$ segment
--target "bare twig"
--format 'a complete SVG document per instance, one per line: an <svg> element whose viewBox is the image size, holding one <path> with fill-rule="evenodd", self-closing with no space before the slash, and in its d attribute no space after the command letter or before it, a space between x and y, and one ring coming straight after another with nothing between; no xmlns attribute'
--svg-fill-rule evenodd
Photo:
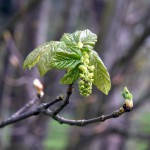
<svg viewBox="0 0 150 150"><path fill-rule="evenodd" d="M53 102L44 103L31 110L28 111L28 112L18 115L23 110L28 108L28 105L25 106L16 113L16 114L9 118L7 120L0 123L0 128L1 128L10 124L17 122L26 118L28 118L35 115L39 115L40 113L44 113L43 114L51 117L57 121L62 124L62 123L70 125L83 126L93 123L100 122L104 122L104 121L112 118L116 118L120 116L126 112L129 112L132 108L133 106L132 95L125 86L124 91L122 94L125 100L125 104L117 110L107 115L103 115L98 117L86 120L74 120L66 119L62 117L60 117L58 113L68 104L70 97L72 93L72 84L71 84L68 86L66 98L64 100L63 97L60 95L58 96L56 100L52 101ZM63 100L63 103L56 108L57 109L51 110L49 107L60 101Z"/></svg>
<svg viewBox="0 0 150 150"><path fill-rule="evenodd" d="M30 101L25 105L21 108L15 113L11 116L12 118L17 117L22 113L24 112L35 104L39 99L38 97L36 98L34 98L34 99Z"/></svg>
<svg viewBox="0 0 150 150"><path fill-rule="evenodd" d="M116 118L125 113L126 111L127 113L126 108L125 110L122 106L120 109L111 113L112 114L104 115L94 118L85 120L84 119L80 120L76 120L66 119L58 115L53 115L53 113L50 109L46 110L43 111L44 114L50 116L61 124L65 124L79 126L83 126L94 123L99 122L104 122L104 121L112 118Z"/></svg>
<svg viewBox="0 0 150 150"><path fill-rule="evenodd" d="M5 126L9 125L22 120L30 117L36 115L41 114L39 113L43 112L43 109L47 109L49 107L62 100L61 96L60 98L59 96L58 98L52 101L47 103L43 103L39 106L34 109L27 112L19 115L20 116L11 117L4 121L0 123L0 128L4 127Z"/></svg>
<svg viewBox="0 0 150 150"><path fill-rule="evenodd" d="M72 93L73 85L74 84L70 84L69 86L68 84L67 94L65 99L62 105L59 106L61 107L56 108L53 113L53 115L57 115L69 102L69 99Z"/></svg>
<svg viewBox="0 0 150 150"><path fill-rule="evenodd" d="M104 121L112 118L116 118L120 116L126 112L128 112L125 105L118 110L113 112L112 113L107 115L103 115L98 117L86 120L74 120L66 119L62 117L61 118L58 114L54 114L57 112L55 110L53 111L49 109L48 108L58 102L62 100L62 98L60 95L57 99L51 102L40 104L42 105L38 106L35 108L34 109L22 114L8 118L7 120L0 123L0 128L1 128L10 124L12 124L19 121L30 117L36 115L40 115L38 114L42 113L46 115L51 117L57 121L62 124L62 123L70 125L83 126L93 123L100 122L104 122ZM65 102L56 109L57 110L61 111L67 103ZM71 88L72 86L70 85L69 87ZM69 98L69 94L67 97Z"/></svg>

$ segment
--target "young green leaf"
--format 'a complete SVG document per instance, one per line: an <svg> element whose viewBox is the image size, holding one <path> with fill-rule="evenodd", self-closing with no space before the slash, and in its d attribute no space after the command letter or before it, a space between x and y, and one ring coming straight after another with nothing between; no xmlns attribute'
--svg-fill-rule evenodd
<svg viewBox="0 0 150 150"><path fill-rule="evenodd" d="M29 68L30 69L38 63L40 59L44 52L50 49L51 45L50 43L52 42L48 42L46 43L45 43L41 45L32 51L27 57L24 62L23 67L24 69Z"/></svg>
<svg viewBox="0 0 150 150"><path fill-rule="evenodd" d="M94 73L94 79L93 84L97 86L97 88L107 95L110 90L111 86L111 83L109 74L104 64L97 53L98 52L93 51L91 52L90 53L90 64L95 66Z"/></svg>
<svg viewBox="0 0 150 150"><path fill-rule="evenodd" d="M38 63L38 68L41 75L43 75L49 71L51 69L64 69L71 68L78 64L81 56L77 53L74 52L68 48L66 46L64 42L52 41L47 43L46 43L40 46L31 52L27 57L24 63L24 68L27 68L31 69L34 65Z"/></svg>
<svg viewBox="0 0 150 150"><path fill-rule="evenodd" d="M38 69L40 73L41 76L42 74L42 76L49 71L49 70L54 68L52 65L53 58L56 54L57 52L62 50L66 48L66 46L63 42L53 41L49 43L49 49L46 50L42 55L38 63Z"/></svg>
<svg viewBox="0 0 150 150"><path fill-rule="evenodd" d="M44 76L48 71L52 69L52 67L50 63L49 64L46 62L50 62L51 60L52 59L46 60L45 57L41 57L41 58L38 64L38 69L41 76ZM47 56L46 58L48 58ZM49 52L50 54L50 51Z"/></svg>
<svg viewBox="0 0 150 150"><path fill-rule="evenodd" d="M76 81L79 77L80 70L78 68L79 65L76 65L76 66L68 71L60 81L61 84L71 84Z"/></svg>
<svg viewBox="0 0 150 150"><path fill-rule="evenodd" d="M41 75L43 75L49 71L51 69L65 69L72 68L80 62L80 55L78 55L69 50L67 52L66 47L61 48L56 47L56 50L55 47L52 47L55 49L55 53L51 53L51 51L48 52L43 54L38 64L38 68Z"/></svg>
<svg viewBox="0 0 150 150"><path fill-rule="evenodd" d="M75 67L76 65L80 63L80 56L75 53L68 51L63 50L56 52L56 54L53 58L51 64L52 67L58 69L66 69Z"/></svg>
<svg viewBox="0 0 150 150"><path fill-rule="evenodd" d="M96 34L92 33L90 30L86 30L80 31L77 30L77 31L71 34L67 33L64 34L60 40L61 41L63 41L67 46L72 47L78 47L80 48L78 44L79 42L81 46L82 43L83 45L83 50L92 50L97 40L97 38Z"/></svg>

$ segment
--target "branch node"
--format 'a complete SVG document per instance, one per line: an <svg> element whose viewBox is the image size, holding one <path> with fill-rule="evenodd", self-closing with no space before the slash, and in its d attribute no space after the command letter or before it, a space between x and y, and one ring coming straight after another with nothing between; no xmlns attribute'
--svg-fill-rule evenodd
<svg viewBox="0 0 150 150"><path fill-rule="evenodd" d="M105 120L105 116L103 114L100 119L100 120L104 122Z"/></svg>
<svg viewBox="0 0 150 150"><path fill-rule="evenodd" d="M123 106L125 112L129 112L133 109L130 107L129 107L125 104Z"/></svg>
<svg viewBox="0 0 150 150"><path fill-rule="evenodd" d="M85 120L81 120L81 122L80 126L85 126Z"/></svg>
<svg viewBox="0 0 150 150"><path fill-rule="evenodd" d="M113 118L116 118L120 116L120 115L119 111L114 111L113 114Z"/></svg>
<svg viewBox="0 0 150 150"><path fill-rule="evenodd" d="M72 94L73 88L72 84L70 84L69 86L68 84L67 94L70 95Z"/></svg>
<svg viewBox="0 0 150 150"><path fill-rule="evenodd" d="M62 100L64 100L64 95L63 94L59 94L61 95L57 96L57 99Z"/></svg>
<svg viewBox="0 0 150 150"><path fill-rule="evenodd" d="M61 124L63 124L63 122L61 121L58 122Z"/></svg>
<svg viewBox="0 0 150 150"><path fill-rule="evenodd" d="M118 113L120 114L118 115L122 115L125 111L126 110L122 107L120 108Z"/></svg>

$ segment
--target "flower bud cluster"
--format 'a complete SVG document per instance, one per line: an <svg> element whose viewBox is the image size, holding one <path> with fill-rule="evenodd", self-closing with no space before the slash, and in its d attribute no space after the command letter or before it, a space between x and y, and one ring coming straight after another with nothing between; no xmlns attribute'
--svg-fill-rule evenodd
<svg viewBox="0 0 150 150"><path fill-rule="evenodd" d="M85 96L89 96L91 94L92 90L92 85L94 78L93 80L94 74L94 70L95 68L92 64L90 67L89 62L89 56L87 52L83 52L83 56L81 58L81 63L82 63L79 67L80 71L81 69L80 78L81 80L78 82L79 86L79 90L81 95Z"/></svg>

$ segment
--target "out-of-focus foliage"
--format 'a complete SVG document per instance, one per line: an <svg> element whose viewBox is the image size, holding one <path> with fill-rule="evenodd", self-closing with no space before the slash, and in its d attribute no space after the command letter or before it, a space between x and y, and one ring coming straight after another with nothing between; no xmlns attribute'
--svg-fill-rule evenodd
<svg viewBox="0 0 150 150"><path fill-rule="evenodd" d="M60 149L62 150L66 148L69 142L69 135L70 127L68 125L64 125L62 124L61 128L60 125L58 122L51 120L53 121L50 121L48 125L48 129L46 130L48 130L45 140L43 144L44 144L45 150L53 149L54 150L60 150Z"/></svg>

